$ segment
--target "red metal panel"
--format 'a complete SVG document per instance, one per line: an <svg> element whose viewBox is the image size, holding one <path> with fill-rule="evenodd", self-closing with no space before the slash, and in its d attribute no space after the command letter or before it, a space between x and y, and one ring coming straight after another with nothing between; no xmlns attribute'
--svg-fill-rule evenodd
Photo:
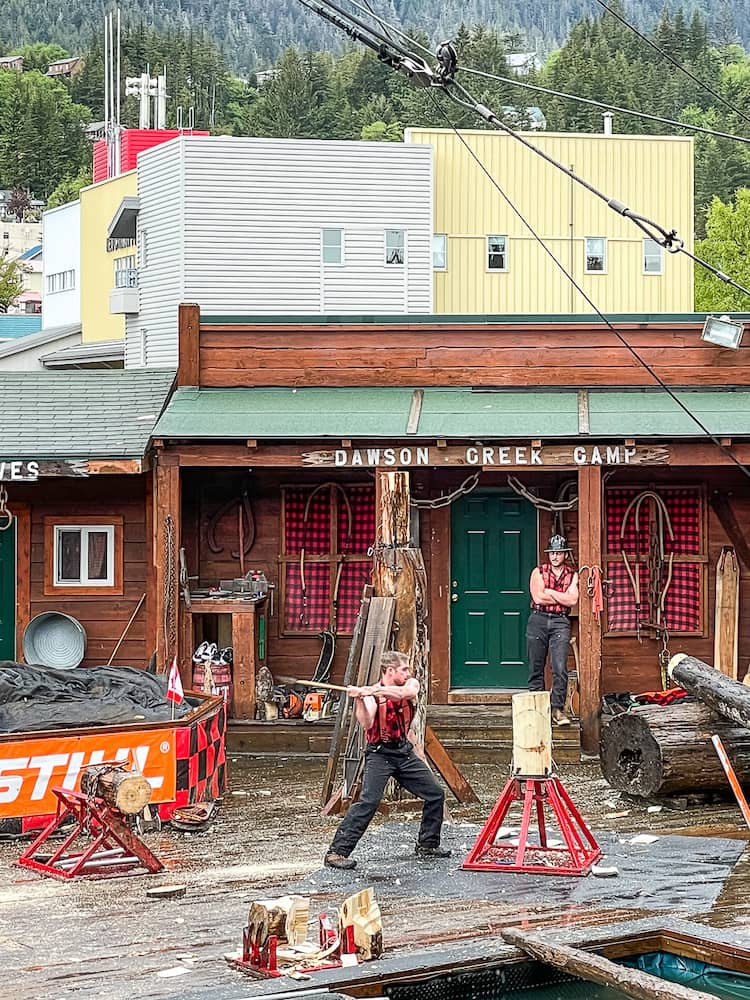
<svg viewBox="0 0 750 1000"><path fill-rule="evenodd" d="M132 129L123 132L121 138L121 168L123 172L136 168L138 154L146 150L168 141L185 133L178 130ZM190 135L210 135L205 131L192 131Z"/></svg>
<svg viewBox="0 0 750 1000"><path fill-rule="evenodd" d="M106 141L102 139L96 141L93 146L93 167L92 171L93 181L95 184L108 178L108 163Z"/></svg>

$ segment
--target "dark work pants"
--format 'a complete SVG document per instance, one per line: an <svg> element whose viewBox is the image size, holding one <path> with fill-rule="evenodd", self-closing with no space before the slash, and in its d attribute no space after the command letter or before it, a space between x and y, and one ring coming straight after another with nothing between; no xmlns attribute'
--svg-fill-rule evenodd
<svg viewBox="0 0 750 1000"><path fill-rule="evenodd" d="M528 620L526 632L529 673L528 687L530 691L543 691L545 687L544 676L546 659L549 652L552 675L551 709L562 709L565 703L567 688L567 666L570 638L570 620L567 615L553 614L546 612L532 611Z"/></svg>
<svg viewBox="0 0 750 1000"><path fill-rule="evenodd" d="M348 857L364 833L377 810L389 778L394 777L405 789L424 801L421 824L418 836L418 845L434 847L439 845L443 816L444 792L427 765L416 756L411 744L407 743L405 747L390 747L380 744L366 747L362 789L359 799L350 807L338 828L330 847L330 851Z"/></svg>

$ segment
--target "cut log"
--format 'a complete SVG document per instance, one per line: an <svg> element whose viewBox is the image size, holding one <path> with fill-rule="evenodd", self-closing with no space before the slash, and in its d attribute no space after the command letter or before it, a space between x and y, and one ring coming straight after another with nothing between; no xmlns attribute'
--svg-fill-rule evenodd
<svg viewBox="0 0 750 1000"><path fill-rule="evenodd" d="M512 695L513 759L513 775L540 777L552 772L552 735L550 697L549 691L520 693Z"/></svg>
<svg viewBox="0 0 750 1000"><path fill-rule="evenodd" d="M297 945L306 940L309 911L309 898L294 895L270 899L258 900L251 903L248 918L248 929L250 940L260 947L264 946L270 935L276 936L279 942Z"/></svg>
<svg viewBox="0 0 750 1000"><path fill-rule="evenodd" d="M537 960L578 978L616 989L637 1000L712 1000L713 995L696 989L667 981L639 970L619 965L601 956L569 946L551 943L539 937L513 928L502 931L503 940Z"/></svg>
<svg viewBox="0 0 750 1000"><path fill-rule="evenodd" d="M111 765L96 765L85 768L81 776L80 786L82 794L102 799L110 806L127 815L134 815L141 812L151 799L151 786L145 777L140 773L127 770L123 767Z"/></svg>
<svg viewBox="0 0 750 1000"><path fill-rule="evenodd" d="M347 927L353 927L353 939L358 959L365 961L379 958L383 951L382 921L379 907L372 888L367 888L347 898L343 903L339 912L339 930L341 942L347 942Z"/></svg>
<svg viewBox="0 0 750 1000"><path fill-rule="evenodd" d="M669 661L668 672L675 682L723 717L744 727L750 727L750 688L738 681L726 676L707 663L686 654L677 654Z"/></svg>
<svg viewBox="0 0 750 1000"><path fill-rule="evenodd" d="M750 785L750 731L732 724L703 705L694 703L677 703L669 706L643 706L613 718L603 729L600 751L601 767L604 776L612 787L635 796L648 797L698 791L725 791L727 787L725 776L710 738L715 733L720 736L730 755L741 783Z"/></svg>

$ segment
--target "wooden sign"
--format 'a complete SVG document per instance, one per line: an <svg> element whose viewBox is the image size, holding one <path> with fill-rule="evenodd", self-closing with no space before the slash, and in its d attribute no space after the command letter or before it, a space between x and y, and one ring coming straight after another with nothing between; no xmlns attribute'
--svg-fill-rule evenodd
<svg viewBox="0 0 750 1000"><path fill-rule="evenodd" d="M627 444L559 444L539 446L530 443L496 444L475 443L465 446L439 447L413 444L354 448L343 448L301 453L302 465L347 468L363 468L388 467L395 468L463 466L469 468L510 468L514 469L554 467L655 465L669 464L670 448L661 446Z"/></svg>
<svg viewBox="0 0 750 1000"><path fill-rule="evenodd" d="M87 461L78 460L0 460L0 482L33 482L45 477L87 477L89 473Z"/></svg>

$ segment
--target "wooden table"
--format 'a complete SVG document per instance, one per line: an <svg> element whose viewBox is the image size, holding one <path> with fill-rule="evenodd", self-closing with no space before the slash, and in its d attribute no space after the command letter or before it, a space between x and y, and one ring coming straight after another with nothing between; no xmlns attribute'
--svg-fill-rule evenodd
<svg viewBox="0 0 750 1000"><path fill-rule="evenodd" d="M184 607L190 656L202 638L202 615L231 615L231 629L233 653L232 671L234 692L230 713L230 718L252 720L255 715L255 695L256 673L260 665L265 665L267 641L267 600L264 596L259 600L245 600L234 598L225 598L192 600L190 609Z"/></svg>

